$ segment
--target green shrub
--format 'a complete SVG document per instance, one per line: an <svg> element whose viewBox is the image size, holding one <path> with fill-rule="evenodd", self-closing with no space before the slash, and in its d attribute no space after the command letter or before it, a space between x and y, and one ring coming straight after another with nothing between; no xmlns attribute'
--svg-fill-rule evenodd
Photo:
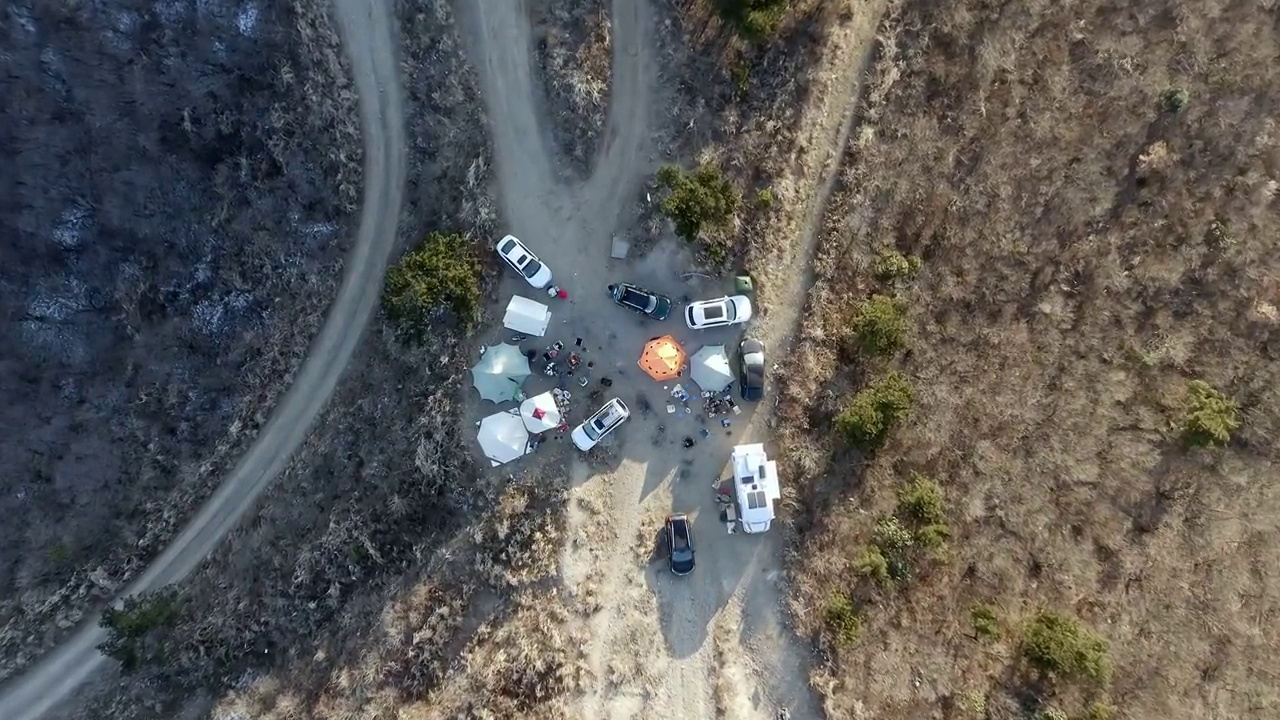
<svg viewBox="0 0 1280 720"><path fill-rule="evenodd" d="M436 311L445 306L455 314L464 327L471 328L478 318L481 300L481 268L472 243L459 233L441 233L433 232L416 248L407 253L388 269L384 286L383 303L388 317L402 336L413 341L422 340L428 328L434 324Z"/></svg>
<svg viewBox="0 0 1280 720"><path fill-rule="evenodd" d="M1022 634L1022 655L1035 668L1050 675L1083 677L1099 682L1105 682L1110 676L1109 647L1107 641L1072 618L1052 611L1039 611L1026 625Z"/></svg>
<svg viewBox="0 0 1280 720"><path fill-rule="evenodd" d="M918 473L912 472L910 481L899 491L898 511L901 515L917 524L928 525L942 524L945 520L945 503L942 488L937 482Z"/></svg>
<svg viewBox="0 0 1280 720"><path fill-rule="evenodd" d="M854 342L859 351L870 356L883 356L893 354L905 346L909 327L902 304L890 297L877 294L862 303L857 310L850 327Z"/></svg>
<svg viewBox="0 0 1280 720"><path fill-rule="evenodd" d="M1046 708L1041 710L1034 716L1036 720L1069 720L1065 712L1056 708Z"/></svg>
<svg viewBox="0 0 1280 720"><path fill-rule="evenodd" d="M916 274L922 266L922 260L916 255L906 255L894 249L888 249L880 252L875 259L873 266L873 273L875 277L883 282L894 282L910 278Z"/></svg>
<svg viewBox="0 0 1280 720"><path fill-rule="evenodd" d="M1183 110L1189 102L1189 94L1185 89L1176 87L1170 87L1161 94L1161 103L1164 110L1170 113L1177 113Z"/></svg>
<svg viewBox="0 0 1280 720"><path fill-rule="evenodd" d="M862 390L855 394L849 405L835 417L835 427L850 443L865 450L873 449L880 444L893 424L907 415L914 400L914 392L907 378L898 371L891 371L875 380Z"/></svg>
<svg viewBox="0 0 1280 720"><path fill-rule="evenodd" d="M1186 444L1191 447L1213 447L1224 446L1229 442L1231 434L1240 427L1238 408L1234 401L1202 380L1195 380L1190 382L1188 389L1188 399L1183 422L1183 437Z"/></svg>
<svg viewBox="0 0 1280 720"><path fill-rule="evenodd" d="M113 607L106 610L99 622L99 626L108 631L108 638L98 647L103 653L121 662L124 670L128 672L150 663L163 654L163 643L147 642L149 638L155 631L175 625L181 614L182 604L175 591L169 590L155 592L126 598L119 609Z"/></svg>
<svg viewBox="0 0 1280 720"><path fill-rule="evenodd" d="M773 36L789 8L792 0L713 0L715 10L722 20L739 34L749 39L761 39Z"/></svg>
<svg viewBox="0 0 1280 720"><path fill-rule="evenodd" d="M866 548L855 562L854 569L858 574L870 577L879 583L887 583L890 579L888 562L878 546L871 544Z"/></svg>
<svg viewBox="0 0 1280 720"><path fill-rule="evenodd" d="M836 592L831 597L827 605L824 616L825 622L837 645L845 646L853 644L859 639L862 628L862 618L846 593Z"/></svg>
<svg viewBox="0 0 1280 720"><path fill-rule="evenodd" d="M721 228L727 225L736 212L741 201L740 193L715 165L703 165L690 174L675 165L668 165L661 168L657 175L658 184L668 192L660 205L661 212L674 223L676 233L684 239L691 242L699 239L705 229Z"/></svg>
<svg viewBox="0 0 1280 720"><path fill-rule="evenodd" d="M951 537L949 527L946 523L936 523L918 527L914 532L915 542L920 547L938 551L944 549L946 542Z"/></svg>
<svg viewBox="0 0 1280 720"><path fill-rule="evenodd" d="M994 608L984 603L979 603L972 606L970 610L970 618L973 629L976 636L994 640L1000 636L999 622Z"/></svg>

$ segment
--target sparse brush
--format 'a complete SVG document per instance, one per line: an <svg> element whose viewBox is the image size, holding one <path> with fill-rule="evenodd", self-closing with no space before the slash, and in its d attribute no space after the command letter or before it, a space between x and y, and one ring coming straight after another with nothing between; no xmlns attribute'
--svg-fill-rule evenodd
<svg viewBox="0 0 1280 720"><path fill-rule="evenodd" d="M957 705L963 710L972 715L981 717L987 715L988 705L987 693L974 689L970 689L960 693Z"/></svg>
<svg viewBox="0 0 1280 720"><path fill-rule="evenodd" d="M860 638L862 627L862 619L849 596L842 592L836 592L830 598L824 613L824 618L827 627L837 645L842 646L852 645Z"/></svg>
<svg viewBox="0 0 1280 720"><path fill-rule="evenodd" d="M857 309L850 326L852 340L858 350L865 355L876 357L891 355L906 346L909 326L902 303L890 297L877 294L862 303Z"/></svg>
<svg viewBox="0 0 1280 720"><path fill-rule="evenodd" d="M1182 436L1186 445L1193 448L1225 446L1230 440L1231 434L1241 426L1238 407L1234 401L1202 380L1192 380L1188 387L1188 398L1182 423Z"/></svg>
<svg viewBox="0 0 1280 720"><path fill-rule="evenodd" d="M1111 672L1108 644L1106 640L1081 624L1078 620L1050 610L1043 610L1036 613L1025 625L1022 632L1022 655L1033 667L1050 676L1083 677L1102 684L1109 680Z"/></svg>
<svg viewBox="0 0 1280 720"><path fill-rule="evenodd" d="M922 266L922 259L915 255L905 255L895 249L886 249L877 254L873 264L873 274L878 280L888 283L893 283L911 278L918 273Z"/></svg>
<svg viewBox="0 0 1280 720"><path fill-rule="evenodd" d="M756 194L756 204L762 209L766 211L772 209L774 202L774 195L771 188L762 188Z"/></svg>
<svg viewBox="0 0 1280 720"><path fill-rule="evenodd" d="M897 371L891 371L877 379L856 394L849 404L835 419L836 429L852 444L864 450L872 450L880 444L893 424L907 415L915 397L913 389L905 376Z"/></svg>
<svg viewBox="0 0 1280 720"><path fill-rule="evenodd" d="M1114 720L1115 714L1115 709L1110 705L1100 700L1095 700L1088 705L1083 716L1083 720Z"/></svg>

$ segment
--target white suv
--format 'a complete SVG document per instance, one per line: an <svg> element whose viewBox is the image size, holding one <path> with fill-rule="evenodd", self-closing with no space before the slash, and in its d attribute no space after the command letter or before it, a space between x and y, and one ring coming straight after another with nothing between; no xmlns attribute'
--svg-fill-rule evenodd
<svg viewBox="0 0 1280 720"><path fill-rule="evenodd" d="M604 437L624 422L630 417L629 409L621 399L613 398L572 431L571 438L574 444L579 450L586 451L591 449Z"/></svg>
<svg viewBox="0 0 1280 720"><path fill-rule="evenodd" d="M686 323L690 329L706 329L744 323L751 319L753 312L750 299L742 295L715 299L696 301L687 306L685 312Z"/></svg>
<svg viewBox="0 0 1280 720"><path fill-rule="evenodd" d="M496 251L504 261L519 273L533 288L540 289L547 287L552 279L552 271L543 263L516 237L512 235L507 235L495 244Z"/></svg>

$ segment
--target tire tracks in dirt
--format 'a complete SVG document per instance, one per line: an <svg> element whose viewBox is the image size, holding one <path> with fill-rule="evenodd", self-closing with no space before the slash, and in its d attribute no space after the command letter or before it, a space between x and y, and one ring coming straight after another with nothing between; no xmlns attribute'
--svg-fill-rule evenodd
<svg viewBox="0 0 1280 720"><path fill-rule="evenodd" d="M234 527L284 467L331 396L375 308L381 291L383 273L394 245L405 180L405 136L394 16L389 0L334 0L335 19L350 62L357 90L365 148L364 197L357 239L346 262L344 281L292 385L246 454L183 531L126 591L123 596L149 591L180 581L192 572ZM35 720L70 697L85 682L111 662L96 649L106 636L93 620L79 628L71 637L0 691L0 718L7 720Z"/></svg>

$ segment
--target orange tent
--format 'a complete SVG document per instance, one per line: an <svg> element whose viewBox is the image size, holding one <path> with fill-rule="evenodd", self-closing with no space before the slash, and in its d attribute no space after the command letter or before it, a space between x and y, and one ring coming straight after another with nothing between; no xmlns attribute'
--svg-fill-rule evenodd
<svg viewBox="0 0 1280 720"><path fill-rule="evenodd" d="M663 381L676 378L686 363L686 352L676 341L673 337L668 335L652 339L646 343L638 364L644 371L657 381Z"/></svg>

